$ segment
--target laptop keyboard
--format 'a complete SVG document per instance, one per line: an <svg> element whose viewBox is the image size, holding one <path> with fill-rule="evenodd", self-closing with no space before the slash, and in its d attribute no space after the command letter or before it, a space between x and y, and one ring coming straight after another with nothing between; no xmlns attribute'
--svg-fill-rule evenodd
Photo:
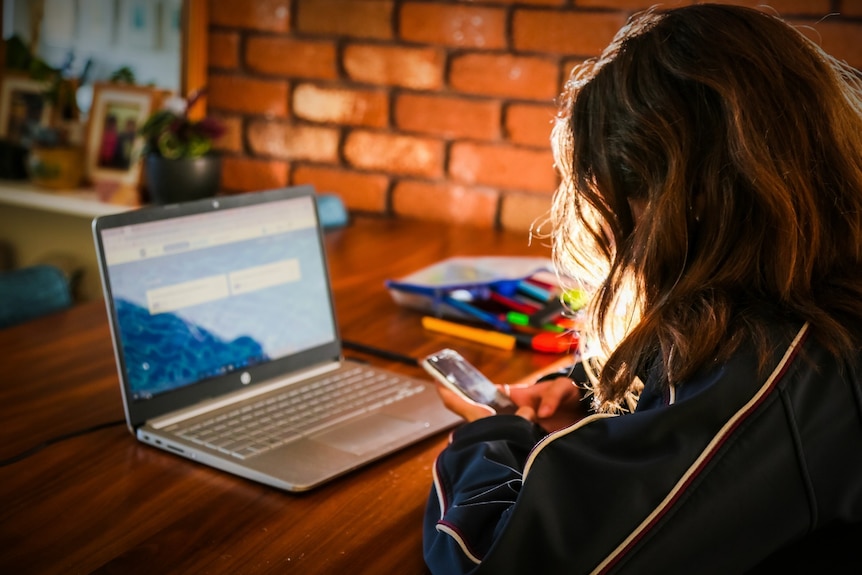
<svg viewBox="0 0 862 575"><path fill-rule="evenodd" d="M204 421L173 425L165 429L194 442L231 455L239 459L247 459L291 441L362 413L408 397L423 390L424 386L416 382L387 373L356 367L310 383L303 386L293 386L281 393L218 415Z"/></svg>

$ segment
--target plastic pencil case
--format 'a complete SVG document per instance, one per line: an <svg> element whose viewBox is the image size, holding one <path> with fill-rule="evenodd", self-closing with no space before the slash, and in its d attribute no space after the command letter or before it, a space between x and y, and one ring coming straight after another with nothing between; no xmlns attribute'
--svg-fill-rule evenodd
<svg viewBox="0 0 862 575"><path fill-rule="evenodd" d="M491 291L509 292L514 290L518 283L539 273L553 277L553 264L548 258L492 256L482 257L455 257L443 260L398 279L387 280L385 284L393 300L399 305L441 317L445 316L466 319L473 318L448 304L445 300L474 301L487 299Z"/></svg>

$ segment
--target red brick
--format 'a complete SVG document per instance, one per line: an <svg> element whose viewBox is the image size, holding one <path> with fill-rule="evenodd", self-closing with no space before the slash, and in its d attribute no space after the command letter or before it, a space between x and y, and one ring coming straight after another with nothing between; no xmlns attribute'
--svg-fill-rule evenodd
<svg viewBox="0 0 862 575"><path fill-rule="evenodd" d="M471 143L454 143L450 152L449 173L455 180L470 184L480 184L510 190L518 190L545 193L551 192L556 188L557 182L551 151L525 149L508 146Z"/></svg>
<svg viewBox="0 0 862 575"><path fill-rule="evenodd" d="M571 0L470 0L477 4L509 4L530 5L553 6L560 6L569 4ZM576 0L579 4L581 0Z"/></svg>
<svg viewBox="0 0 862 575"><path fill-rule="evenodd" d="M514 143L536 146L549 146L551 128L558 109L551 105L510 104L506 110L504 122L506 137Z"/></svg>
<svg viewBox="0 0 862 575"><path fill-rule="evenodd" d="M218 74L209 73L208 105L217 110L278 117L286 117L288 113L288 85L286 81L263 80L236 75Z"/></svg>
<svg viewBox="0 0 862 575"><path fill-rule="evenodd" d="M646 9L656 4L656 2L649 0L578 0L576 4L580 8L595 8L625 10L631 12ZM662 8L667 8L675 6L694 4L696 0L668 0L660 3ZM728 3L732 0L723 0L723 2Z"/></svg>
<svg viewBox="0 0 862 575"><path fill-rule="evenodd" d="M260 191L287 186L288 165L284 162L278 161L270 161L240 157L224 156L222 160L222 188L233 191Z"/></svg>
<svg viewBox="0 0 862 575"><path fill-rule="evenodd" d="M513 16L513 36L514 48L519 51L539 52L549 54L571 55L576 54L589 56L598 55L610 42L618 30L626 23L627 14L619 12L584 12L518 9Z"/></svg>
<svg viewBox="0 0 862 575"><path fill-rule="evenodd" d="M862 17L862 1L858 0L840 0L838 13L843 16L850 17Z"/></svg>
<svg viewBox="0 0 862 575"><path fill-rule="evenodd" d="M243 148L243 121L241 116L216 113L212 113L210 116L220 121L226 132L214 142L214 148L223 152L242 152Z"/></svg>
<svg viewBox="0 0 862 575"><path fill-rule="evenodd" d="M301 159L334 163L338 161L338 147L340 134L338 129L313 126L295 125L282 122L263 120L254 120L248 128L247 134L250 150L257 155L289 160Z"/></svg>
<svg viewBox="0 0 862 575"><path fill-rule="evenodd" d="M564 58L562 63L563 77L563 82L569 79L571 73L575 67L580 65L585 62L585 58ZM559 89L562 90L562 83Z"/></svg>
<svg viewBox="0 0 862 575"><path fill-rule="evenodd" d="M352 166L362 169L401 174L419 175L433 177L442 175L443 155L443 143L437 140L399 135L361 131L356 131L349 134L344 146L344 156Z"/></svg>
<svg viewBox="0 0 862 575"><path fill-rule="evenodd" d="M477 227L490 228L495 226L499 193L493 190L453 184L424 182L407 180L398 182L393 192L393 209L396 216L469 225Z"/></svg>
<svg viewBox="0 0 862 575"><path fill-rule="evenodd" d="M299 165L294 168L292 180L294 184L313 184L319 193L336 193L342 198L348 210L378 213L385 213L387 209L387 194L389 183L389 179L386 175L362 173L339 168L305 165Z"/></svg>
<svg viewBox="0 0 862 575"><path fill-rule="evenodd" d="M760 9L772 14L777 14L783 17L794 15L810 15L825 16L831 12L830 0L771 0L767 3L755 0L724 0L723 3L749 7L751 8Z"/></svg>
<svg viewBox="0 0 862 575"><path fill-rule="evenodd" d="M841 21L826 19L827 20L802 22L796 21L792 22L795 26L799 26L801 32L816 42L828 53L838 59L846 62L857 69L862 69L862 22Z"/></svg>
<svg viewBox="0 0 862 575"><path fill-rule="evenodd" d="M541 57L516 56L508 54L493 54L472 53L452 58L449 82L454 89L462 92L511 98L545 100L553 99L558 95L560 86L558 66L554 61Z"/></svg>
<svg viewBox="0 0 862 575"><path fill-rule="evenodd" d="M304 33L341 37L380 39L391 39L393 35L392 25L393 2L389 0L299 0L296 13L297 31Z"/></svg>
<svg viewBox="0 0 862 575"><path fill-rule="evenodd" d="M247 40L245 59L250 70L268 74L304 78L332 79L337 77L337 61L335 44L324 41L307 41L277 36L253 36Z"/></svg>
<svg viewBox="0 0 862 575"><path fill-rule="evenodd" d="M753 2L753 7L764 9L768 11L777 11L780 15L799 14L811 14L819 16L826 16L832 12L830 0L770 0L766 9L763 2ZM857 0L858 6L862 4Z"/></svg>
<svg viewBox="0 0 862 575"><path fill-rule="evenodd" d="M400 38L408 42L488 49L499 49L506 47L506 11L500 8L480 7L460 5L407 2L400 8Z"/></svg>
<svg viewBox="0 0 862 575"><path fill-rule="evenodd" d="M240 38L238 33L232 32L210 31L208 38L208 65L213 68L230 69L234 69L238 67L239 63L239 48Z"/></svg>
<svg viewBox="0 0 862 575"><path fill-rule="evenodd" d="M343 58L344 68L352 80L366 83L397 86L415 89L438 89L442 87L445 60L443 52L434 48L416 48L374 45L360 45L354 44L346 47Z"/></svg>
<svg viewBox="0 0 862 575"><path fill-rule="evenodd" d="M479 100L453 97L405 93L397 97L395 105L395 121L398 128L403 131L435 135L449 138L498 139L500 134L501 104L496 100Z"/></svg>
<svg viewBox="0 0 862 575"><path fill-rule="evenodd" d="M241 1L209 0L210 25L258 30L274 32L287 32L290 28L290 0L259 0Z"/></svg>
<svg viewBox="0 0 862 575"><path fill-rule="evenodd" d="M367 90L317 86L308 83L296 86L293 93L293 114L297 117L316 122L349 125L353 126L384 127L388 125L389 109L388 93L378 90Z"/></svg>
<svg viewBox="0 0 862 575"><path fill-rule="evenodd" d="M777 13L783 17L794 15L812 14L823 16L831 12L831 5L830 0L770 0L767 4L760 0L723 0L722 3L749 7L764 10L771 13ZM613 9L631 11L641 10L653 6L655 2L648 0L578 0L576 5L580 8L590 8ZM669 0L661 3L661 8L667 8L695 4L697 0ZM845 9L837 11L843 15L849 15ZM850 4L859 0L849 0Z"/></svg>
<svg viewBox="0 0 862 575"><path fill-rule="evenodd" d="M531 194L509 193L503 196L500 217L500 225L503 229L517 231L531 231L536 226L541 226L549 214L552 200L552 193L546 194ZM545 232L550 229L545 225L536 231Z"/></svg>

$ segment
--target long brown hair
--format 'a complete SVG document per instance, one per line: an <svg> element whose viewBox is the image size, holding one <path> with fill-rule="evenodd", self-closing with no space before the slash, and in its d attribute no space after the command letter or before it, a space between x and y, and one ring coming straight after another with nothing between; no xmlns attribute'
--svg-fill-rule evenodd
<svg viewBox="0 0 862 575"><path fill-rule="evenodd" d="M635 15L600 57L577 67L566 84L552 142L562 183L554 198L551 219L555 259L561 272L594 281L590 327L607 353L595 391L602 408L614 409L650 362L661 356L669 383L678 383L712 361L724 359L745 340L758 343L762 369L766 369L766 326L782 320L809 321L814 335L838 357L860 349L862 318L862 83L856 71L833 58L777 16L745 7L702 4L663 11L651 10ZM629 316L621 341L611 342L610 328L630 294L636 314Z"/></svg>

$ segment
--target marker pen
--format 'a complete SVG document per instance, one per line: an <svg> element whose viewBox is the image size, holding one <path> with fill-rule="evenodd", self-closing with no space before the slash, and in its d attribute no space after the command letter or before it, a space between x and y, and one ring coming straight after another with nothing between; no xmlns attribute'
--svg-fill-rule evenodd
<svg viewBox="0 0 862 575"><path fill-rule="evenodd" d="M443 297L442 301L446 304L463 313L469 316L477 319L492 326L496 329L507 332L512 330L506 321L500 319L495 315L478 308L466 302L458 300L448 295Z"/></svg>
<svg viewBox="0 0 862 575"><path fill-rule="evenodd" d="M545 332L534 335L524 334L507 334L475 328L429 316L424 316L421 323L425 329L504 349L513 349L515 345L543 353L563 353L578 348L578 336L572 332L560 334Z"/></svg>
<svg viewBox="0 0 862 575"><path fill-rule="evenodd" d="M503 316L506 321L513 325L517 326L534 327L530 322L530 318L528 314L516 312L508 312ZM542 325L538 329L559 333L566 331L565 327L550 322Z"/></svg>
<svg viewBox="0 0 862 575"><path fill-rule="evenodd" d="M510 335L483 329L476 328L453 322L448 321L433 317L426 316L422 318L422 326L427 330L454 336L498 348L510 350L515 347L516 341L514 337Z"/></svg>
<svg viewBox="0 0 862 575"><path fill-rule="evenodd" d="M517 300L492 290L489 295L489 299L494 302L498 303L512 310L525 314L531 314L539 310L540 306L532 302L529 303Z"/></svg>
<svg viewBox="0 0 862 575"><path fill-rule="evenodd" d="M526 280L523 280L518 283L518 291L542 303L550 301L554 296L550 291Z"/></svg>
<svg viewBox="0 0 862 575"><path fill-rule="evenodd" d="M529 324L535 327L539 327L554 320L557 317L564 311L564 305L560 298L555 298L548 302L546 306L540 310L530 315Z"/></svg>

